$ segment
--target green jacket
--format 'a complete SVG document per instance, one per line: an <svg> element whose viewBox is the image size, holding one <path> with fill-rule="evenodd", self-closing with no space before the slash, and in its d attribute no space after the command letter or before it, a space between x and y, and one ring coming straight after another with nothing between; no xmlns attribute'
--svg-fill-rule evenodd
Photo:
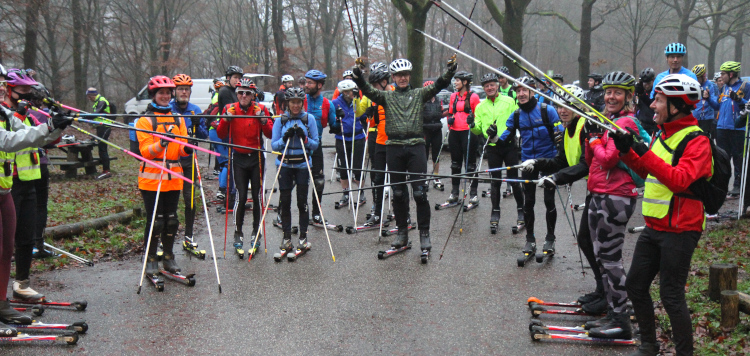
<svg viewBox="0 0 750 356"><path fill-rule="evenodd" d="M494 100L487 98L475 107L475 122L470 132L488 138L487 130L494 122L499 129L498 134L502 132L506 126L506 121L511 117L513 113L518 107L514 99L508 96L502 95L498 95ZM497 144L491 141L487 145L493 146Z"/></svg>
<svg viewBox="0 0 750 356"><path fill-rule="evenodd" d="M107 99L102 96L103 95L98 94L95 98L93 102L92 113L110 114L110 105ZM93 120L100 121L104 121L102 117L97 117Z"/></svg>
<svg viewBox="0 0 750 356"><path fill-rule="evenodd" d="M424 143L423 122L423 114L424 104L443 89L449 86L455 72L447 71L432 84L422 88L411 88L401 89L397 87L394 91L383 91L375 89L362 77L352 79L364 95L379 105L383 106L387 119L385 125L385 132L389 138L385 145L415 145Z"/></svg>

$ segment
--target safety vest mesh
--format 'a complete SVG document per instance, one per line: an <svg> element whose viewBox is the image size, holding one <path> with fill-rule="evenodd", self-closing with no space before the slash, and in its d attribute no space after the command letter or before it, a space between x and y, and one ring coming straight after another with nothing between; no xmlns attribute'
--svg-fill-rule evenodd
<svg viewBox="0 0 750 356"><path fill-rule="evenodd" d="M17 151L15 154L15 158L16 172L17 170L19 180L24 181L31 181L41 179L40 159L38 149L37 147L30 147ZM28 117L23 117L23 123L28 126L33 126Z"/></svg>

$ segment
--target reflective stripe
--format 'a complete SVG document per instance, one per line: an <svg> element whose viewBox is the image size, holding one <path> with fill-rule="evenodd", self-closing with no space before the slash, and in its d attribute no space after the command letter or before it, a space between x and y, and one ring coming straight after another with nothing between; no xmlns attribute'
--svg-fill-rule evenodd
<svg viewBox="0 0 750 356"><path fill-rule="evenodd" d="M28 166L20 167L17 166L17 171L20 172L32 170L36 169L40 169L40 166L38 165L34 166L33 164L32 166Z"/></svg>
<svg viewBox="0 0 750 356"><path fill-rule="evenodd" d="M661 182L656 179L648 178L645 181L648 183L663 185Z"/></svg>
<svg viewBox="0 0 750 356"><path fill-rule="evenodd" d="M31 149L33 150L28 150L20 151L16 152L16 156L30 155L35 153L37 152L36 149Z"/></svg>
<svg viewBox="0 0 750 356"><path fill-rule="evenodd" d="M156 173L144 172L139 173L139 178L149 179L156 180L165 179L163 178L169 179L169 173L159 170L160 173Z"/></svg>
<svg viewBox="0 0 750 356"><path fill-rule="evenodd" d="M152 147L155 145L152 145L148 147L148 149L149 153L153 156L155 156L159 153L163 152L164 150L164 148L163 148L157 152L152 149ZM160 145L159 147L161 147Z"/></svg>
<svg viewBox="0 0 750 356"><path fill-rule="evenodd" d="M669 205L670 201L666 200L660 200L656 199L644 198L643 201L644 203L648 203L664 205Z"/></svg>
<svg viewBox="0 0 750 356"><path fill-rule="evenodd" d="M377 127L372 127L374 128L369 128L369 131L367 132L377 132Z"/></svg>

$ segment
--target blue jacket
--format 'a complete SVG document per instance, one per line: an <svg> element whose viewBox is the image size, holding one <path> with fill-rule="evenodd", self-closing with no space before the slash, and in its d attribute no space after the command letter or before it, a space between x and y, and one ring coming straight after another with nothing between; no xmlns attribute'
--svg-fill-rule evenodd
<svg viewBox="0 0 750 356"><path fill-rule="evenodd" d="M343 140L351 142L352 138L352 124L354 123L355 140L357 140L365 138L365 134L359 118L355 118L355 112L352 104L346 102L346 100L340 95L337 99L333 100L332 110L335 111L335 108L340 108L347 114L341 119L341 123L336 117L333 121L329 121L329 126L336 129L342 126L341 130L341 134L336 134L335 137L338 140Z"/></svg>
<svg viewBox="0 0 750 356"><path fill-rule="evenodd" d="M716 100L710 100L709 105L715 110L719 110L717 129L738 130L745 130L745 126L735 127L735 122L739 117L740 112L748 101L749 94L747 94L750 90L750 83L740 80L739 80L733 85L724 84L722 91ZM743 98L738 101L731 100L729 96L729 90L736 92L744 85L741 91L745 93L745 98Z"/></svg>
<svg viewBox="0 0 750 356"><path fill-rule="evenodd" d="M695 108L692 112L694 117L698 120L715 120L716 116L714 110L709 103L711 101L717 102L718 89L715 83L711 81L707 80L701 86L701 91L708 90L709 92L709 99L701 99L695 106Z"/></svg>
<svg viewBox="0 0 750 356"><path fill-rule="evenodd" d="M529 113L519 109L520 113L518 120L521 140L521 152L522 160L541 158L552 158L556 156L557 152L556 145L551 139L549 132L542 119L541 114L541 104L537 104L535 108ZM558 114L552 105L547 105L547 111L550 124L555 125L554 131L561 131L563 125L557 125L560 121ZM506 122L507 129L501 135L499 139L504 141L509 139L511 134L515 135L516 130L512 112Z"/></svg>
<svg viewBox="0 0 750 356"><path fill-rule="evenodd" d="M314 116L315 120L317 123L318 132L319 134L323 132L322 117L322 109L323 101L324 97L319 93L317 97L313 97L307 94L307 113ZM330 123L335 121L335 109L332 102L331 107L328 113L328 117L327 122Z"/></svg>
<svg viewBox="0 0 750 356"><path fill-rule="evenodd" d="M205 118L200 118L196 121L195 126L193 123L195 121L190 119L192 118L185 117L185 122L187 126L189 135L195 137L202 139L208 139L208 131L206 127L206 123ZM189 102L188 103L185 110L180 110L180 109L174 99L170 100L170 105L172 113L177 113L181 115L198 115L202 113L202 110L196 105Z"/></svg>
<svg viewBox="0 0 750 356"><path fill-rule="evenodd" d="M658 83L666 76L670 73L669 69L659 74L658 74L655 79L652 89L650 97L653 99L655 94L655 88ZM693 72L689 70L684 67L681 67L681 68L677 74L684 74L689 76L697 81L697 78Z"/></svg>
<svg viewBox="0 0 750 356"><path fill-rule="evenodd" d="M289 146L286 152L286 157L291 158L296 156L298 157L303 155L303 149L307 150L308 162L309 163L311 153L319 146L318 124L314 117L308 113L303 111L297 116L291 118L284 123L284 116L291 116L287 110L283 115L274 122L272 133L272 146L273 150L283 153L286 146L286 142L283 137L287 130L295 125L302 127L305 132L307 137L307 141L303 147L298 137L295 136L290 139ZM276 159L276 164L288 168L307 169L307 165L304 160L299 163L282 163L280 154ZM307 115L307 124L304 124L300 118Z"/></svg>
<svg viewBox="0 0 750 356"><path fill-rule="evenodd" d="M535 94L535 96L540 104L543 103L547 103L551 105L553 104L550 100L538 94ZM541 92L550 97L555 98L555 95L552 90L548 90L547 92L540 90Z"/></svg>

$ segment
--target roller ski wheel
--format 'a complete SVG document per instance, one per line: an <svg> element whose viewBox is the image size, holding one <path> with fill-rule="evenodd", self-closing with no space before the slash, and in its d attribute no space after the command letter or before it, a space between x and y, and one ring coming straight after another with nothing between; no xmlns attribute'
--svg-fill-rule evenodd
<svg viewBox="0 0 750 356"><path fill-rule="evenodd" d="M412 246L410 242L405 246L403 246L398 248L394 248L392 247L387 250L378 252L378 259L382 260L392 256L394 255L405 251L411 249Z"/></svg>
<svg viewBox="0 0 750 356"><path fill-rule="evenodd" d="M433 181L433 188L438 189L436 190L444 191L445 189L445 188L442 182L438 180L434 180L436 181Z"/></svg>
<svg viewBox="0 0 750 356"><path fill-rule="evenodd" d="M36 306L28 307L14 307L15 310L21 312L30 313L35 316L41 316L44 314L45 308L42 306L34 305Z"/></svg>
<svg viewBox="0 0 750 356"><path fill-rule="evenodd" d="M182 247L183 245L183 250L184 250L190 254L202 260L205 260L206 256L206 250L199 250L198 248L198 244L190 241L186 238L183 242Z"/></svg>
<svg viewBox="0 0 750 356"><path fill-rule="evenodd" d="M551 258L555 254L555 250L554 241L545 241L542 251L536 253L536 261L537 263L541 263L545 261L545 259Z"/></svg>
<svg viewBox="0 0 750 356"><path fill-rule="evenodd" d="M311 247L311 243L306 241L304 243L300 243L300 244L295 250L291 251L287 254L287 258L288 262L295 262L299 257L303 255L309 251Z"/></svg>
<svg viewBox="0 0 750 356"><path fill-rule="evenodd" d="M382 231L381 236L384 237L395 235L398 231L398 229L396 226L395 228ZM407 226L407 230L414 230L415 228L415 226L410 224L410 225ZM386 226L388 225L384 225L384 227Z"/></svg>
<svg viewBox="0 0 750 356"><path fill-rule="evenodd" d="M72 324L47 324L36 321L34 321L28 325L8 324L11 328L30 330L69 330L74 332L78 334L85 334L89 327L85 321L79 321Z"/></svg>
<svg viewBox="0 0 750 356"><path fill-rule="evenodd" d="M493 209L491 213L490 224L490 231L493 235L497 233L499 221L500 219L500 210L498 209Z"/></svg>
<svg viewBox="0 0 750 356"><path fill-rule="evenodd" d="M526 245L522 251L522 255L517 258L517 267L524 267L527 262L534 258L537 250L536 248L536 244L532 242L527 241Z"/></svg>
<svg viewBox="0 0 750 356"><path fill-rule="evenodd" d="M148 274L147 277L151 283L156 289L159 293L164 291L164 280L160 278L158 274Z"/></svg>
<svg viewBox="0 0 750 356"><path fill-rule="evenodd" d="M424 248L421 252L420 258L421 264L427 264L427 263L429 259L430 251L428 250L424 250Z"/></svg>
<svg viewBox="0 0 750 356"><path fill-rule="evenodd" d="M167 279L172 280L190 287L195 286L196 281L193 274L184 275L179 272L173 273L163 269L158 272Z"/></svg>

